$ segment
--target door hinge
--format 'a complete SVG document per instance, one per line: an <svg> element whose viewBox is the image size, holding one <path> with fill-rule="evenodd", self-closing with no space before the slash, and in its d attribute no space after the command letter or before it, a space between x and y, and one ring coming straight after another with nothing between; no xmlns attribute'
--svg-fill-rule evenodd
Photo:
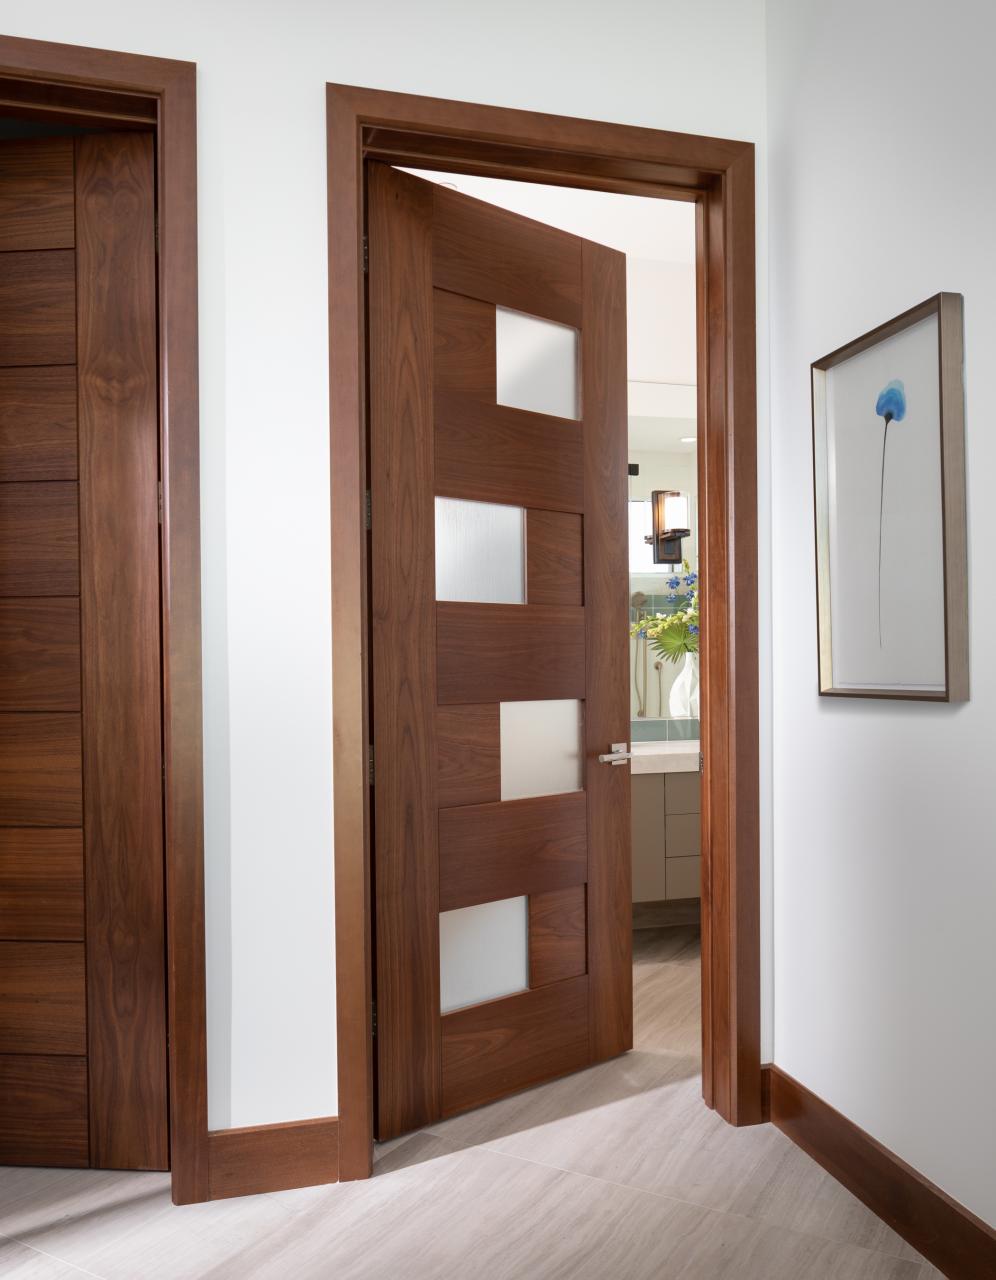
<svg viewBox="0 0 996 1280"><path fill-rule="evenodd" d="M163 524L163 492L162 483L158 482L158 522L160 526Z"/></svg>
<svg viewBox="0 0 996 1280"><path fill-rule="evenodd" d="M377 1024L377 1006L376 1001L371 1001L371 1032L372 1038L376 1038L378 1029Z"/></svg>
<svg viewBox="0 0 996 1280"><path fill-rule="evenodd" d="M368 531L372 529L372 507L371 492L369 489L365 491L365 527Z"/></svg>
<svg viewBox="0 0 996 1280"><path fill-rule="evenodd" d="M160 250L160 224L158 211L156 211L154 215L154 238L155 252L158 257Z"/></svg>
<svg viewBox="0 0 996 1280"><path fill-rule="evenodd" d="M369 242L368 238L365 234L362 238L362 267L364 275L368 274L369 268Z"/></svg>
<svg viewBox="0 0 996 1280"><path fill-rule="evenodd" d="M368 785L374 786L375 771L374 760L374 747L372 743L368 746Z"/></svg>
<svg viewBox="0 0 996 1280"><path fill-rule="evenodd" d="M699 770L700 774L704 772L704 753L700 751L699 756Z"/></svg>

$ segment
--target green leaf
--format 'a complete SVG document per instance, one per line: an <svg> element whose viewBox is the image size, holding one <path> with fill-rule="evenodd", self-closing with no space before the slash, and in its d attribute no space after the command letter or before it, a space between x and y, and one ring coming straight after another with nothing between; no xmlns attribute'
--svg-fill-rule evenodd
<svg viewBox="0 0 996 1280"><path fill-rule="evenodd" d="M685 654L698 652L698 635L691 633L686 623L679 626L672 626L651 641L653 649L664 659L673 663L678 663Z"/></svg>

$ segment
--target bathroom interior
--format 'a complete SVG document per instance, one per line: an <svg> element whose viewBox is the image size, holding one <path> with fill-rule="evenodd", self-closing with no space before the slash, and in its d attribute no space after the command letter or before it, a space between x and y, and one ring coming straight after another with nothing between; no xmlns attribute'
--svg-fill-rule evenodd
<svg viewBox="0 0 996 1280"><path fill-rule="evenodd" d="M661 998L682 1005L688 1049L698 1038L698 964L700 892L700 778L697 586L698 564L695 205L691 203L410 168L415 175L618 250L626 255L629 502L629 635L620 635L620 658L628 651L630 678L633 920L637 1035L640 1039L641 989L651 1006L659 1007ZM446 975L470 972L461 911L443 919L443 1008L458 1008L472 998L458 980L452 991ZM570 704L551 704L545 736L556 752L562 714L570 714ZM511 733L516 704L504 704L502 710ZM533 795L528 778L509 795ZM517 980L510 980L488 994L514 989ZM582 786L579 754L574 785Z"/></svg>

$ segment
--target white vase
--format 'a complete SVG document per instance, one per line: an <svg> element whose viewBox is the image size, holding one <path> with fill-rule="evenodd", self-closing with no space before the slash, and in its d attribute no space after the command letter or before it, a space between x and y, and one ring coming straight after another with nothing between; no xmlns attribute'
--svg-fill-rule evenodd
<svg viewBox="0 0 996 1280"><path fill-rule="evenodd" d="M699 679L699 654L686 652L680 672L671 687L669 698L669 717L676 719L699 718L700 712Z"/></svg>

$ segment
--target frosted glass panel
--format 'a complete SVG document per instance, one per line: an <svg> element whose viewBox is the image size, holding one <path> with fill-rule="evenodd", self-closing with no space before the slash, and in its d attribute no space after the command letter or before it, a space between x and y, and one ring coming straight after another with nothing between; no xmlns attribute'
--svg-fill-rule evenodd
<svg viewBox="0 0 996 1280"><path fill-rule="evenodd" d="M516 897L440 913L440 996L442 1013L524 990L528 987L528 898Z"/></svg>
<svg viewBox="0 0 996 1280"><path fill-rule="evenodd" d="M436 600L521 604L525 602L524 546L524 510L518 507L435 497L435 516Z"/></svg>
<svg viewBox="0 0 996 1280"><path fill-rule="evenodd" d="M497 402L503 405L564 418L576 419L580 417L578 387L578 331L572 327L498 306L496 310L496 350Z"/></svg>
<svg viewBox="0 0 996 1280"><path fill-rule="evenodd" d="M501 800L578 791L583 788L582 761L581 701L575 700L542 700L500 703L500 720Z"/></svg>

